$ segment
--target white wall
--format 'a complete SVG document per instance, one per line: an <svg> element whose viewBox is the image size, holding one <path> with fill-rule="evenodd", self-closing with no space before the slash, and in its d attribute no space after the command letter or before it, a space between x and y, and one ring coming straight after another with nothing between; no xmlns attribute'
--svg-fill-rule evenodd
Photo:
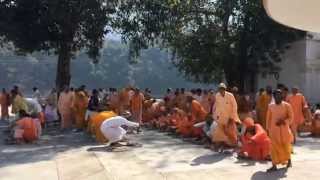
<svg viewBox="0 0 320 180"><path fill-rule="evenodd" d="M262 75L259 75L258 80L258 88L265 87L270 84L274 89L278 83L281 83L287 85L288 87L297 86L298 86L303 90L305 89L306 61L306 40L301 40L303 41L299 41L292 44L290 49L282 56L282 62L279 63L282 69L279 73L279 80L276 80L273 75L268 75L267 78L263 78Z"/></svg>

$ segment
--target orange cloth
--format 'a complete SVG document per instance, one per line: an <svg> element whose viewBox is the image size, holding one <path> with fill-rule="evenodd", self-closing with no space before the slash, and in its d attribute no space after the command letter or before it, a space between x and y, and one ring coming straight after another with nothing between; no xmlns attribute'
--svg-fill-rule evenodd
<svg viewBox="0 0 320 180"><path fill-rule="evenodd" d="M257 124L253 124L253 125L255 128L256 134L253 136L243 135L241 138L242 144L241 151L243 152L247 152L249 157L255 160L265 160L270 153L271 151L271 142L266 132L262 127L261 125Z"/></svg>
<svg viewBox="0 0 320 180"><path fill-rule="evenodd" d="M191 115L194 122L196 123L204 121L208 113L204 108L198 101L194 100L193 100L191 104Z"/></svg>
<svg viewBox="0 0 320 180"><path fill-rule="evenodd" d="M72 126L72 107L74 96L73 97L73 92L69 91L70 92L61 92L58 101L58 109L61 116L61 127L62 129L67 128L71 128Z"/></svg>
<svg viewBox="0 0 320 180"><path fill-rule="evenodd" d="M38 116L39 121L40 119L40 123L43 127L45 123L45 116L44 112L40 112Z"/></svg>
<svg viewBox="0 0 320 180"><path fill-rule="evenodd" d="M144 95L141 93L137 94L134 94L131 99L130 104L130 108L132 115L133 119L139 123L143 122L142 121L142 113L143 109Z"/></svg>
<svg viewBox="0 0 320 180"><path fill-rule="evenodd" d="M320 136L320 119L313 119L312 122L312 135L316 136Z"/></svg>
<svg viewBox="0 0 320 180"><path fill-rule="evenodd" d="M142 122L144 123L149 122L152 118L152 113L151 109L152 103L154 101L150 100L147 100L143 102L143 110L144 108L142 115Z"/></svg>
<svg viewBox="0 0 320 180"><path fill-rule="evenodd" d="M8 110L10 103L10 99L9 94L5 93L1 93L0 98L1 112L1 116L2 120L4 118L8 118L9 116L9 110Z"/></svg>
<svg viewBox="0 0 320 180"><path fill-rule="evenodd" d="M190 130L193 124L190 123L186 113L182 110L177 108L174 116L176 123L177 133L178 133L184 136L190 136L192 132L191 130Z"/></svg>
<svg viewBox="0 0 320 180"><path fill-rule="evenodd" d="M85 116L88 105L89 98L87 96L85 92L81 91L75 93L73 107L75 119L75 122L76 128L84 128L85 126Z"/></svg>
<svg viewBox="0 0 320 180"><path fill-rule="evenodd" d="M284 164L288 160L291 158L291 144L293 140L293 136L290 129L290 125L293 120L293 113L291 105L283 101L280 105L274 104L270 104L267 113L267 130L269 134L271 141L272 145L271 150L271 156L273 164ZM283 122L285 124L280 125L280 126L276 124L280 118Z"/></svg>
<svg viewBox="0 0 320 180"><path fill-rule="evenodd" d="M109 100L109 104L110 110L115 111L113 112L119 113L119 96L117 92L115 92L111 94Z"/></svg>
<svg viewBox="0 0 320 180"><path fill-rule="evenodd" d="M304 109L308 107L307 103L306 102L305 98L302 94L298 93L295 95L291 95L288 99L289 104L293 107L292 108L294 116L293 120L291 124L291 128L292 128L294 134L295 134L299 126L303 124L305 120L304 115Z"/></svg>
<svg viewBox="0 0 320 180"><path fill-rule="evenodd" d="M213 113L213 117L217 122L217 126L215 130L214 132L213 130L212 138L213 142L224 142L230 145L235 145L237 141L237 133L236 122L240 122L237 111L238 111L237 104L235 99L232 93L226 92L225 91L225 96L223 96L219 93L216 94L215 103Z"/></svg>
<svg viewBox="0 0 320 180"><path fill-rule="evenodd" d="M259 96L256 105L257 116L258 122L263 126L261 127L266 128L266 119L268 107L272 100L272 96L268 94L265 92L263 92L262 95Z"/></svg>
<svg viewBox="0 0 320 180"><path fill-rule="evenodd" d="M130 102L130 90L127 88L124 89L119 92L119 103L118 101L119 109L119 113L123 113L124 111L129 110Z"/></svg>
<svg viewBox="0 0 320 180"><path fill-rule="evenodd" d="M96 141L100 143L104 143L108 141L107 140L102 133L100 129L101 126L104 121L112 117L118 116L117 115L115 112L111 111L104 111L92 116L89 120L88 125L88 130L91 134L95 135Z"/></svg>
<svg viewBox="0 0 320 180"><path fill-rule="evenodd" d="M203 131L202 128L198 128L193 126L194 124L205 121L205 119L208 113L204 108L198 101L194 100L193 100L191 104L191 113L192 135L194 137L201 137L203 135Z"/></svg>
<svg viewBox="0 0 320 180"><path fill-rule="evenodd" d="M19 129L23 129L23 139L27 142L32 142L38 139L38 131L37 126L35 122L32 118L26 117L17 121L16 124L19 128Z"/></svg>

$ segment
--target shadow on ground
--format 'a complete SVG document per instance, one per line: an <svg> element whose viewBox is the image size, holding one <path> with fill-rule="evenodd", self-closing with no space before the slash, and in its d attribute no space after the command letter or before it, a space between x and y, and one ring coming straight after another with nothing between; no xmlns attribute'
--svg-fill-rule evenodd
<svg viewBox="0 0 320 180"><path fill-rule="evenodd" d="M287 168L282 168L278 170L278 171L270 173L264 172L263 171L259 171L257 172L252 175L251 180L278 180L284 178L288 177L287 176Z"/></svg>
<svg viewBox="0 0 320 180"><path fill-rule="evenodd" d="M223 154L215 153L213 154L208 154L200 156L192 160L191 164L189 165L193 166L197 166L203 164L213 164L223 160L224 159L233 155L229 154Z"/></svg>
<svg viewBox="0 0 320 180"><path fill-rule="evenodd" d="M0 168L18 164L24 164L43 161L50 160L54 159L60 152L64 152L90 145L96 145L91 137L84 132L80 133L76 133L70 132L66 133L62 133L56 130L47 130L38 142L34 144L12 145L5 145L4 141L8 135L2 132L5 130L2 127L0 130Z"/></svg>

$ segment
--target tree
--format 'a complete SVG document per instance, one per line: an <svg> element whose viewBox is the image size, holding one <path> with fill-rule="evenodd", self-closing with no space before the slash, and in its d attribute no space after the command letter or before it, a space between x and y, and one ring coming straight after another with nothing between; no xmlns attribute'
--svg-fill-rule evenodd
<svg viewBox="0 0 320 180"><path fill-rule="evenodd" d="M109 0L105 2L101 0L12 0L2 0L0 3L0 44L11 42L18 54L25 54L37 51L44 51L50 54L58 54L58 61L56 79L56 86L60 89L70 83L70 61L76 53L82 50L86 51L90 58L97 62L99 55L99 50L103 44L105 34L110 31L111 17L113 15L116 1Z"/></svg>
<svg viewBox="0 0 320 180"><path fill-rule="evenodd" d="M121 11L117 12L118 21L117 25L125 40L131 43L132 55L139 55L139 50L146 48L155 44L160 44L164 47L169 49L174 55L173 62L178 68L188 79L208 83L221 81L224 77L230 86L238 86L242 90L254 90L254 78L260 71L275 73L280 70L276 63L281 62L281 55L289 46L293 42L305 36L305 32L292 29L278 24L268 17L262 5L262 1L252 0L200 0L196 1L184 0L145 0L141 1L133 0L129 0L121 4Z"/></svg>

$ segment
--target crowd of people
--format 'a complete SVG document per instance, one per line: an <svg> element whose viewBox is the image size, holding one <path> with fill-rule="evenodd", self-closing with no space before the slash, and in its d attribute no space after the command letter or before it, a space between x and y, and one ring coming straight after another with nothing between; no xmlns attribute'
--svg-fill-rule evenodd
<svg viewBox="0 0 320 180"><path fill-rule="evenodd" d="M175 90L169 89L163 97L154 98L149 87L143 91L131 86L118 90L114 88L104 89L94 89L89 93L84 85L76 89L65 87L60 93L53 89L48 96L43 97L37 88L33 88L32 98L25 98L17 85L9 93L3 88L0 98L2 120L9 120L9 106L11 106L12 113L16 115L14 123L11 123L12 135L15 143L27 143L36 141L42 133L42 128L53 121L59 120L61 132L76 131L85 131L94 136L97 141L101 143L107 142L111 146L115 145L125 137L126 131L122 126L131 126L137 128L137 132L141 132L141 127L156 129L160 131L173 133L185 140L204 144L206 147L218 152L222 152L227 149L232 149L238 153L238 157L256 160L271 160L273 165L268 171L277 170L277 165L286 163L287 167L292 167L291 156L293 150L292 145L296 142L296 138L301 131L308 131L314 136L320 136L320 107L312 108L297 87L293 87L290 92L286 86L279 84L274 91L270 86L260 89L257 94L240 93L237 87L229 88L222 82L216 91L212 90L194 89L189 91L181 88Z"/></svg>

